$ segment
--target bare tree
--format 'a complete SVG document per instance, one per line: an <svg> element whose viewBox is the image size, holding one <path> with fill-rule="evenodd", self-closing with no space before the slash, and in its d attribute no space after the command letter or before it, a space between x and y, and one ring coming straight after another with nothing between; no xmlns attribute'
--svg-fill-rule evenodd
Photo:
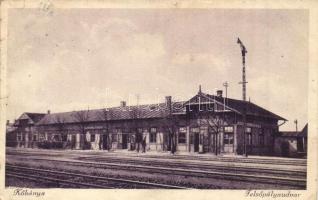
<svg viewBox="0 0 318 200"><path fill-rule="evenodd" d="M106 108L99 113L99 116L98 116L101 121L103 121L103 127L104 133L108 139L106 146L106 149L109 150L111 149L111 143L110 130L110 126L109 119L110 121L113 117L113 111ZM104 139L102 135L100 138L99 145L99 149L104 149L103 142Z"/></svg>
<svg viewBox="0 0 318 200"><path fill-rule="evenodd" d="M66 134L67 137L66 128L66 121L65 117L60 115L56 115L55 119L55 123L59 132L61 133L61 137L63 138Z"/></svg>
<svg viewBox="0 0 318 200"><path fill-rule="evenodd" d="M209 151L213 149L213 153L214 152L216 156L220 151L220 140L219 142L220 133L225 130L224 129L225 125L228 121L228 116L225 114L228 113L228 110L212 110L207 109L203 110L198 110L195 114L198 121L197 121L199 126L204 126L208 127L208 141ZM214 135L213 140L211 143L211 139L212 135Z"/></svg>
<svg viewBox="0 0 318 200"><path fill-rule="evenodd" d="M80 133L80 147L84 147L82 148L86 149L90 148L90 143L88 143L85 136L86 132L86 128L88 123L87 123L89 119L89 110L82 110L84 111L80 111L74 112L74 117L76 120L76 124Z"/></svg>
<svg viewBox="0 0 318 200"><path fill-rule="evenodd" d="M143 132L138 129L143 127L141 125L140 119L142 116L142 109L137 105L138 106L133 106L129 107L129 113L131 121L131 128L134 133L135 133L135 139L136 151L139 152L143 141Z"/></svg>
<svg viewBox="0 0 318 200"><path fill-rule="evenodd" d="M168 144L168 148L167 150L171 152L173 155L176 151L177 143L177 133L178 129L180 126L180 120L181 122L179 115L175 114L172 113L172 109L170 105L170 109L168 106L167 109L160 109L162 120L162 124L161 122L162 129L167 135L166 134Z"/></svg>

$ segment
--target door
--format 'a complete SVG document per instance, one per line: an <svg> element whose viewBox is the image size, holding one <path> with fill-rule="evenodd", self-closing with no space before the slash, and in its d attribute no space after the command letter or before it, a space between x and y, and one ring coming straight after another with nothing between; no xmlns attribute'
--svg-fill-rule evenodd
<svg viewBox="0 0 318 200"><path fill-rule="evenodd" d="M195 133L194 136L194 152L199 152L199 133Z"/></svg>
<svg viewBox="0 0 318 200"><path fill-rule="evenodd" d="M284 140L281 144L281 150L282 156L287 157L289 157L289 142L285 141Z"/></svg>
<svg viewBox="0 0 318 200"><path fill-rule="evenodd" d="M234 133L224 133L224 137L223 141L224 147L224 153L233 153L234 151Z"/></svg>
<svg viewBox="0 0 318 200"><path fill-rule="evenodd" d="M126 134L122 134L122 149L127 149L128 135Z"/></svg>
<svg viewBox="0 0 318 200"><path fill-rule="evenodd" d="M102 149L107 150L108 150L108 135L107 134L103 134L102 137L102 141L103 141L102 145Z"/></svg>
<svg viewBox="0 0 318 200"><path fill-rule="evenodd" d="M71 149L74 149L76 145L76 135L73 134L71 137Z"/></svg>
<svg viewBox="0 0 318 200"><path fill-rule="evenodd" d="M216 150L216 134L212 133L210 133L209 138L209 152L213 152L213 154Z"/></svg>

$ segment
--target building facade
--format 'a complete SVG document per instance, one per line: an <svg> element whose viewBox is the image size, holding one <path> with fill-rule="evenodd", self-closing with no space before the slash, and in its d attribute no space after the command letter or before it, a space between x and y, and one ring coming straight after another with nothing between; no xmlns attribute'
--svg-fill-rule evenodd
<svg viewBox="0 0 318 200"><path fill-rule="evenodd" d="M281 131L275 139L275 151L276 155L284 157L307 157L308 131L308 125L307 123L301 131Z"/></svg>
<svg viewBox="0 0 318 200"><path fill-rule="evenodd" d="M122 149L129 151L159 151L204 153L219 154L235 154L240 155L245 152L256 155L274 155L275 138L279 132L279 121L286 121L285 119L253 103L223 97L220 90L217 95L210 95L200 91L188 101L174 102L170 96L166 97L165 103L134 106L127 106L125 102L121 102L121 106L117 107L93 110L87 110L59 113L24 113L15 122L17 141L17 147L36 148L88 149L113 151L111 150Z"/></svg>

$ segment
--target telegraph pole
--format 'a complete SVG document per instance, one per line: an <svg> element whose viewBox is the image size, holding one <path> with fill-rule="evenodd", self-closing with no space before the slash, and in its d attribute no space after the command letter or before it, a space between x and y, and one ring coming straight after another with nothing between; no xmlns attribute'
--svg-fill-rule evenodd
<svg viewBox="0 0 318 200"><path fill-rule="evenodd" d="M238 37L237 43L240 44L242 56L242 66L243 64L242 71L242 82L238 82L241 84L242 84L242 91L243 101L246 101L246 83L249 83L246 81L245 64L245 55L247 52L246 48L245 47L239 38Z"/></svg>
<svg viewBox="0 0 318 200"><path fill-rule="evenodd" d="M240 45L242 57L242 82L239 83L242 84L242 97L244 102L243 115L243 140L244 138L243 147L244 145L243 155L247 157L248 155L247 151L246 138L246 102L246 86L247 80L246 82L245 65L245 55L247 52L246 48L245 47L239 38L238 37L237 42Z"/></svg>

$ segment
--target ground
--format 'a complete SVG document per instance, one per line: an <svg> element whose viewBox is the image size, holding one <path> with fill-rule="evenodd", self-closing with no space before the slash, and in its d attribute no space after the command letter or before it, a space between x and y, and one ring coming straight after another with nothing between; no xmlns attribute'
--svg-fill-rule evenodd
<svg viewBox="0 0 318 200"><path fill-rule="evenodd" d="M43 175L38 172L24 171L12 171L12 166L28 167L45 170L54 170L60 172L73 173L92 176L134 181L140 181L135 184L128 183L119 185L108 182L107 186L111 186L117 188L142 188L146 186L139 186L139 182L162 184L170 186L174 186L190 188L213 189L306 189L306 160L302 159L292 159L273 157L268 157L250 156L249 158L230 156L217 157L209 154L203 155L194 154L192 155L172 155L168 153L140 153L124 151L111 152L103 151L59 150L17 149L11 148L7 148L6 153L6 162L7 166L6 183L6 187L50 188L63 187L79 187L81 186L68 185L66 186L56 182L50 183L40 179L33 180L29 178L21 178L26 174L31 173L35 173L42 176L53 177L52 173ZM89 182L86 178L85 182L103 185L98 180ZM72 177L71 181L80 182L84 180ZM12 173L20 173L19 178L12 176ZM157 186L152 186L149 188L157 188ZM66 179L64 175L62 179Z"/></svg>

